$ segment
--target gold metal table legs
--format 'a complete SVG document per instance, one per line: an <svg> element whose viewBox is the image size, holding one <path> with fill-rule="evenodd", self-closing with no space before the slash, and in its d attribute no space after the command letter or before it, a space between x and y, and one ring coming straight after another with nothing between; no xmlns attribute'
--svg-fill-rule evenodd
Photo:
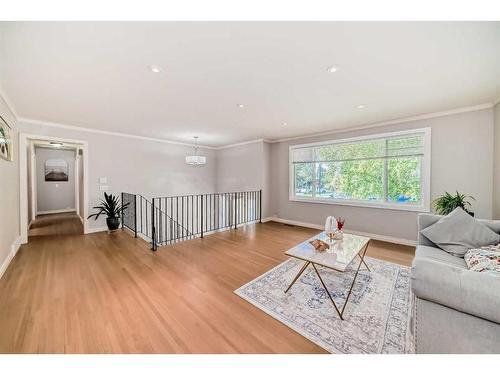
<svg viewBox="0 0 500 375"><path fill-rule="evenodd" d="M370 273L370 269L364 260L365 255L369 244L369 241L360 251L357 255L360 259L359 263L356 270L353 280L351 284L344 304L341 311L333 299L317 268L315 263L310 261L306 261L300 270L291 283L285 291L286 294L295 283L310 264L312 265L322 285L334 307L341 320L344 320L344 312L350 297L362 263Z"/></svg>

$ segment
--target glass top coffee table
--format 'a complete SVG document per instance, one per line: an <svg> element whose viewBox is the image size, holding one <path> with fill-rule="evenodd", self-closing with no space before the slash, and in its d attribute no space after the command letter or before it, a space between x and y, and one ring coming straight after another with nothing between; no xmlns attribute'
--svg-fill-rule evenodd
<svg viewBox="0 0 500 375"><path fill-rule="evenodd" d="M330 240L325 232L321 233L286 251L285 255L304 261L304 264L284 293L287 293L309 265L312 265L322 285L341 319L343 320L343 314L362 264L363 264L369 272L370 270L364 260L364 258L371 238L351 234L343 233L343 240ZM340 309L334 301L318 270L317 265L339 272L343 272L359 257L359 262L355 267L355 274L342 309ZM330 248L324 251L317 251L309 241L320 239L328 244Z"/></svg>

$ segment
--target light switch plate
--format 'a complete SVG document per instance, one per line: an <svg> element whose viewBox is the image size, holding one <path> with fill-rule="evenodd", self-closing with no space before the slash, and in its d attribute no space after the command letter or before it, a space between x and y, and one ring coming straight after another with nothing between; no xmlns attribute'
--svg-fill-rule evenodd
<svg viewBox="0 0 500 375"><path fill-rule="evenodd" d="M107 182L107 177L100 177L99 179L99 183L102 184L106 184Z"/></svg>
<svg viewBox="0 0 500 375"><path fill-rule="evenodd" d="M107 191L109 190L109 186L105 185L100 185L100 191Z"/></svg>

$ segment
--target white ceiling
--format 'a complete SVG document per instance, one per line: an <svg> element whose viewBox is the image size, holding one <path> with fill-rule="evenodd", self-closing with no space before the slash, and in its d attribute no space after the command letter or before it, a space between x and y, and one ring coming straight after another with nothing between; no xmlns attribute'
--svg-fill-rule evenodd
<svg viewBox="0 0 500 375"><path fill-rule="evenodd" d="M274 139L327 131L495 101L500 95L500 22L232 22L115 22L95 23L28 22L24 23L1 23L0 28L0 85L20 117L70 125L185 142L199 134L201 144L215 146L261 138ZM162 66L162 73L154 73L147 67L153 64ZM331 64L339 67L335 74L326 72ZM358 104L367 105L364 109L357 109ZM237 107L238 102L244 104L243 110Z"/></svg>

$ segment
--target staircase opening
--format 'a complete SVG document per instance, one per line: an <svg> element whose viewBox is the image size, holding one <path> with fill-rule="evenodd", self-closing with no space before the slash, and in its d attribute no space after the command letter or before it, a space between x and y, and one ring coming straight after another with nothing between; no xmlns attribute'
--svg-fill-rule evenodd
<svg viewBox="0 0 500 375"><path fill-rule="evenodd" d="M128 207L122 213L122 227L132 231L135 237L140 237L151 243L152 250L156 251L159 247L199 237L212 233L233 228L237 230L238 226L262 221L262 190L251 191L158 197L149 200L142 195L123 192L121 196L123 204L129 203Z"/></svg>

